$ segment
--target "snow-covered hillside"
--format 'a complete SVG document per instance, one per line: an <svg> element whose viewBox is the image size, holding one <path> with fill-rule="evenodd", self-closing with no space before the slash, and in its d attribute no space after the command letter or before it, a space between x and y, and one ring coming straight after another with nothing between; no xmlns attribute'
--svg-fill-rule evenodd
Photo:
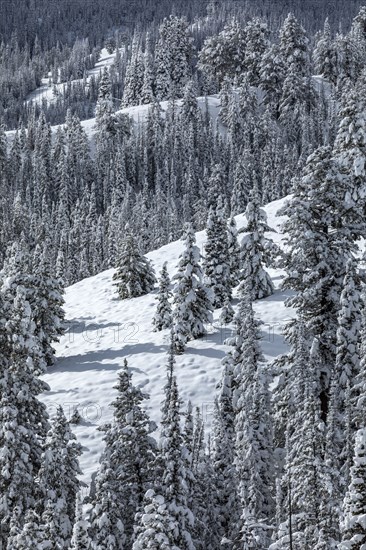
<svg viewBox="0 0 366 550"><path fill-rule="evenodd" d="M81 464L86 482L97 468L102 445L102 433L96 428L111 419L110 405L115 395L113 387L116 381L117 373L126 357L134 374L134 381L150 394L149 411L154 420L159 421L165 376L166 356L168 345L168 331L156 333L152 331L151 321L155 310L155 292L143 297L121 301L118 297L112 283L113 270L109 270L70 286L66 291L66 312L69 330L57 347L58 362L44 377L52 389L44 398L52 414L60 403L69 417L77 407L83 418L82 423L75 427L75 432L84 448ZM208 337L190 342L185 354L177 358L177 373L181 395L185 402L191 400L193 405L200 407L206 424L210 425L215 388L220 379L221 371L221 361L229 347L222 342L231 334L231 327L221 327L219 320L220 310L215 310L213 325L208 327ZM256 314L263 322L263 351L269 361L286 349L281 332L284 323L293 313L283 305L287 294L279 289L282 273L272 269L271 274L277 289L273 296L255 303ZM174 272L183 243L177 241L148 254L158 272L166 260L171 277ZM280 200L265 206L271 228L277 228L282 220L275 215L285 200ZM205 231L197 234L197 245L203 248L205 240ZM276 243L281 242L281 233L274 233L270 235ZM245 216L236 217L239 229L244 225Z"/></svg>

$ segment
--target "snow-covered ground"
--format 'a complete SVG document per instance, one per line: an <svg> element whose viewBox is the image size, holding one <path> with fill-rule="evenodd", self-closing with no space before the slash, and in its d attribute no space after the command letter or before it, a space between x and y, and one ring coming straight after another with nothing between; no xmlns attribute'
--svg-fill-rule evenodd
<svg viewBox="0 0 366 550"><path fill-rule="evenodd" d="M45 100L48 103L52 103L56 98L54 91L55 90L57 94L62 94L64 89L65 83L58 84L49 86L49 77L42 78L41 86L29 93L26 99L26 103L32 102L41 105ZM91 76L98 76L103 69L107 66L108 67L115 62L116 55L116 51L111 54L104 48L101 51L99 60L92 69L87 72L87 80L88 82ZM74 84L83 80L73 80L72 83Z"/></svg>
<svg viewBox="0 0 366 550"><path fill-rule="evenodd" d="M44 377L52 389L43 397L52 415L57 405L63 406L68 417L77 406L83 418L82 423L75 427L75 432L84 449L81 464L86 482L97 468L102 446L102 434L97 427L110 420L112 411L110 405L114 398L117 373L126 357L134 376L134 382L150 394L148 408L153 419L158 421L166 376L165 370L169 336L168 331L153 333L151 322L154 314L156 292L143 297L121 301L117 296L112 279L114 270L109 270L69 287L66 291L66 314L70 329L57 346L57 363ZM181 396L186 403L190 399L193 405L200 407L205 423L210 426L215 389L221 375L221 361L229 347L222 342L231 334L231 327L221 327L219 320L220 310L215 310L213 325L208 327L208 334L205 338L190 342L184 355L177 357L177 374ZM281 332L283 324L294 313L283 305L287 293L278 289L283 273L278 270L269 270L277 289L273 296L255 303L256 314L263 322L263 350L267 359L271 360L286 349ZM148 254L158 273L166 260L170 276L174 275L183 244L178 240ZM275 215L285 201L279 200L265 206L270 227L277 229L282 220ZM205 241L205 231L197 234L197 243L202 249ZM245 222L245 217L241 215L236 217L239 229ZM279 244L283 238L279 232L270 235Z"/></svg>

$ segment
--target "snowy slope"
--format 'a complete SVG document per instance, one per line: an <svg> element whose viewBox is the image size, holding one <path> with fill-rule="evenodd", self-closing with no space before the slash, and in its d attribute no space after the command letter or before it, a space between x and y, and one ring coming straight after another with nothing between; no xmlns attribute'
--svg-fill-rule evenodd
<svg viewBox="0 0 366 550"><path fill-rule="evenodd" d="M102 445L102 433L97 430L98 426L111 419L110 405L115 395L114 389L117 373L126 357L134 374L134 381L146 390L151 396L148 406L153 419L159 420L165 375L166 355L168 347L168 330L155 334L150 326L155 309L155 292L143 297L122 301L118 299L112 283L113 270L109 270L69 287L66 291L66 314L70 329L57 346L58 362L44 377L52 389L43 397L52 415L57 405L62 405L68 417L77 406L83 418L82 424L75 427L75 433L85 449L81 461L86 482L97 468ZM222 342L231 334L231 328L220 327L219 318L220 310L215 310L213 326L208 327L209 335L203 339L190 342L185 355L177 357L177 374L181 395L185 402L190 399L193 405L201 408L205 422L210 425L215 388L221 376L221 361L229 347ZM284 306L285 292L277 290L273 296L255 303L256 314L263 322L263 350L267 358L271 360L286 349L281 333L284 322L294 313ZM174 274L183 243L178 240L148 254L158 273L166 260L170 274ZM276 213L284 201L280 200L266 206L269 224L273 228L277 228L282 219L276 217ZM271 274L277 289L281 280L282 272L272 269ZM203 250L205 231L197 234L197 243ZM282 240L280 233L272 233L272 239L278 243ZM238 227L244 226L245 216L237 216Z"/></svg>
<svg viewBox="0 0 366 550"><path fill-rule="evenodd" d="M66 83L63 83L49 86L49 78L46 77L42 79L42 85L29 93L25 101L27 103L32 103L40 105L45 101L48 103L52 103L56 98L54 91L55 90L57 94L62 94ZM93 76L97 77L102 72L104 67L108 67L115 63L116 51L111 54L109 54L105 47L101 51L99 60L91 70L87 71L87 82ZM72 84L83 81L83 78L78 80L73 80ZM123 54L123 48L119 51Z"/></svg>

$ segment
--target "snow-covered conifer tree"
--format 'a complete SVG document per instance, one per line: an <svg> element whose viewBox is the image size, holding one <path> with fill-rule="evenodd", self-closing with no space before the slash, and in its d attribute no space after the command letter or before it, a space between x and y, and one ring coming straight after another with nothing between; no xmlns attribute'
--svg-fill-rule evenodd
<svg viewBox="0 0 366 550"><path fill-rule="evenodd" d="M272 424L268 386L268 376L262 365L264 360L259 343L260 335L258 329L258 322L255 321L249 292L241 300L237 321L238 329L235 348L226 361L233 363L234 389L233 395L235 439L235 462L239 484L239 499L241 507L241 515L238 526L238 532L235 538L234 549L243 548L249 530L254 538L260 542L264 548L268 541L268 536L265 525L270 522L274 514L274 501L273 497L274 477ZM263 521L265 526L260 527Z"/></svg>
<svg viewBox="0 0 366 550"><path fill-rule="evenodd" d="M327 18L324 24L324 30L314 49L314 61L316 74L320 74L327 80L335 85L337 78L337 52L334 43L332 39L330 26L328 18Z"/></svg>
<svg viewBox="0 0 366 550"><path fill-rule="evenodd" d="M132 384L132 376L126 361L118 377L118 383L116 387L118 394L116 400L112 403L114 410L114 424L105 426L105 446L96 480L96 493L94 499L94 506L91 519L91 530L93 541L98 543L101 548L109 548L107 541L117 549L131 548L135 513L141 512L144 493L151 487L154 477L153 465L155 458L155 442L149 435L156 428L140 405L148 396Z"/></svg>
<svg viewBox="0 0 366 550"><path fill-rule="evenodd" d="M52 346L52 342L58 342L60 337L64 334L65 329L64 324L64 319L65 313L63 309L64 300L63 295L64 291L62 279L58 278L53 275L49 256L51 245L47 239L40 257L36 257L37 265L35 268L36 282L35 295L34 320L36 325L36 329L35 333L40 343L44 357L48 365L52 365L55 360L55 351Z"/></svg>
<svg viewBox="0 0 366 550"><path fill-rule="evenodd" d="M239 516L240 511L237 490L238 479L234 460L235 432L234 428L235 416L233 405L233 372L232 365L228 360L225 363L218 395L215 401L213 424L212 453L212 462L215 492L215 500L214 504L217 516L218 525L217 527L220 537L231 540L234 533Z"/></svg>
<svg viewBox="0 0 366 550"><path fill-rule="evenodd" d="M1 365L0 426L0 517L1 526L0 541L5 548L11 519L16 507L20 523L19 527L22 528L26 512L34 506L37 493L35 479L41 464L42 443L48 428L48 418L45 405L38 400L38 395L49 389L48 385L37 377L35 372L40 372L44 366L37 340L34 336L34 327L31 308L25 297L25 289L19 285L13 302L8 302L7 307L10 306L10 318L6 319L9 311L3 310L0 325L0 339L2 331L4 336L2 352L5 351L5 362Z"/></svg>
<svg viewBox="0 0 366 550"><path fill-rule="evenodd" d="M159 444L158 467L158 475L155 484L155 489L151 489L146 492L144 500L144 512L136 515L134 550L144 550L148 548L183 548L189 550L195 550L191 535L194 519L191 511L188 506L188 487L187 482L190 477L189 464L187 460L188 450L184 444L184 439L180 424L181 414L180 410L181 402L179 398L175 372L174 344L172 335L167 364L167 382L164 389L165 397L162 406L161 434Z"/></svg>
<svg viewBox="0 0 366 550"><path fill-rule="evenodd" d="M174 277L175 285L173 291L173 326L174 344L176 352L180 353L184 351L187 341L193 339L201 337L205 332L204 323L209 323L212 319L212 292L205 285L203 281L203 273L200 264L200 253L198 248L195 244L196 240L192 225L187 223L184 230L185 249L180 256L177 273Z"/></svg>
<svg viewBox="0 0 366 550"><path fill-rule="evenodd" d="M254 188L251 193L250 200L246 209L246 213L247 225L244 230L247 233L242 240L241 245L241 255L242 267L241 282L239 288L239 292L249 292L253 299L261 299L274 293L274 287L272 281L268 273L267 273L262 265L270 263L271 253L273 242L264 236L265 232L273 230L267 225L266 214L260 207L258 190Z"/></svg>
<svg viewBox="0 0 366 550"><path fill-rule="evenodd" d="M167 328L171 328L172 318L172 307L170 301L172 294L170 290L170 281L169 274L167 268L167 261L163 265L160 275L158 296L157 297L157 308L153 320L154 331L160 331Z"/></svg>
<svg viewBox="0 0 366 550"><path fill-rule="evenodd" d="M24 520L24 524L22 528L18 530L19 532L9 537L8 545L5 547L10 550L10 548L16 550L27 550L31 549L38 550L45 550L54 548L45 533L45 528L40 518L32 508L26 514Z"/></svg>
<svg viewBox="0 0 366 550"><path fill-rule="evenodd" d="M92 542L89 535L89 523L84 516L82 506L82 498L80 494L79 494L76 501L75 520L73 528L70 550L92 550Z"/></svg>
<svg viewBox="0 0 366 550"><path fill-rule="evenodd" d="M240 246L238 240L238 233L235 218L231 217L228 222L227 228L228 236L228 252L230 263L230 272L231 286L233 287L237 286L239 282L240 266Z"/></svg>
<svg viewBox="0 0 366 550"><path fill-rule="evenodd" d="M234 316L234 310L232 306L229 298L227 298L224 303L220 316L220 321L223 325L227 325L228 324L233 320Z"/></svg>
<svg viewBox="0 0 366 550"><path fill-rule="evenodd" d="M148 293L153 290L156 280L154 271L149 261L140 252L136 239L129 232L123 242L117 263L116 272L112 278L116 281L115 286L117 287L118 293L121 299L131 298L141 296Z"/></svg>
<svg viewBox="0 0 366 550"><path fill-rule="evenodd" d="M340 550L363 549L366 544L366 528L365 524L366 510L366 432L365 428L361 428L356 432L353 465L351 469L351 480L344 500L343 511L344 516L342 520L342 542L339 546Z"/></svg>
<svg viewBox="0 0 366 550"><path fill-rule="evenodd" d="M222 210L219 206L216 210L211 207L206 228L207 240L205 246L205 255L203 265L205 276L205 282L212 291L214 296L213 303L215 308L222 307L226 299L231 297L231 279L227 229L226 225L226 221L223 216Z"/></svg>
<svg viewBox="0 0 366 550"><path fill-rule="evenodd" d="M78 458L81 454L81 445L75 442L75 437L72 433L61 406L57 410L56 416L46 439L41 467L38 476L39 489L41 497L38 505L45 528L47 539L53 547L66 548L70 545L75 514L76 498L80 487L80 483L77 476L81 473Z"/></svg>
<svg viewBox="0 0 366 550"><path fill-rule="evenodd" d="M317 339L321 361L316 383L320 384L319 391L323 391L324 403L328 402L328 387L329 373L333 370L336 357L336 347L337 317L340 305L340 298L347 259L355 249L355 243L352 236L353 226L350 219L356 214L346 210L344 182L337 176L338 171L337 164L332 158L332 150L328 147L321 147L308 157L303 176L294 189L293 196L279 213L289 216L283 226L289 251L285 257L285 266L287 273L283 286L297 293L285 302L299 311L309 334ZM327 407L322 409L325 416Z"/></svg>

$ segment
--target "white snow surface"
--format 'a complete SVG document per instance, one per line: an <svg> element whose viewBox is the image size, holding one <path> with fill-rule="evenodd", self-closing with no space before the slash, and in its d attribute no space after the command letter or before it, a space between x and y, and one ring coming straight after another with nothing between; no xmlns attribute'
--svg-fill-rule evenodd
<svg viewBox="0 0 366 550"><path fill-rule="evenodd" d="M112 420L112 409L110 405L116 396L115 386L118 372L126 357L133 374L133 381L151 396L146 405L153 420L159 422L165 382L169 331L152 332L152 319L156 305L156 291L140 298L119 300L112 279L115 270L111 269L81 281L66 289L65 304L68 331L57 345L57 362L43 377L52 389L41 397L46 402L51 418L58 405L62 405L68 418L77 407L82 417L82 423L72 427L84 450L81 460L84 481L88 482L98 467L99 458L103 447L102 434L97 427ZM220 327L220 308L214 312L214 323L207 327L208 335L201 339L189 342L186 352L176 358L176 371L181 396L186 404L188 400L201 409L206 426L210 426L216 387L220 380L222 368L221 361L229 347L222 342L232 334L233 326ZM295 313L284 306L284 300L290 294L278 289L283 273L278 270L269 270L276 287L275 295L254 303L256 316L264 322L262 345L265 356L270 361L286 350L282 335L283 324ZM176 241L148 254L158 274L165 260L171 277L175 274L179 256L183 248L183 241ZM283 204L283 199L265 206L270 227L277 229L282 220L275 215ZM197 233L197 243L203 253L205 231ZM245 215L236 216L238 228L245 226ZM269 234L279 244L283 237L279 232ZM236 298L233 303L236 309L238 302Z"/></svg>

